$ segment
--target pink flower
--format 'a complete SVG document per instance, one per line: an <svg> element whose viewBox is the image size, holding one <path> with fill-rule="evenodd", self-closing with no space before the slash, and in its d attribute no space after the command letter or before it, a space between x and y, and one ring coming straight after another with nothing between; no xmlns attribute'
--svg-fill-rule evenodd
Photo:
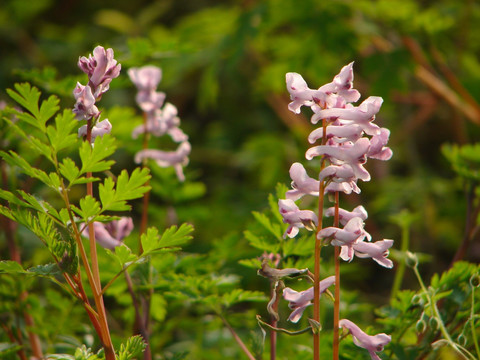
<svg viewBox="0 0 480 360"><path fill-rule="evenodd" d="M339 220L340 224L344 225L350 220L355 217L359 217L364 221L368 218L368 214L364 207L360 205L356 207L350 212L341 208L339 208ZM326 209L324 215L327 217L333 217L335 212L335 208L333 207L329 207L331 208Z"/></svg>
<svg viewBox="0 0 480 360"><path fill-rule="evenodd" d="M337 107L333 108L319 109L311 118L312 123L315 124L321 119L339 120L343 125L356 124L361 126L368 135L373 135L378 134L379 130L378 126L372 123L375 118L375 116L379 111L383 101L382 97L371 96L366 99L357 107L350 105L343 108L339 108Z"/></svg>
<svg viewBox="0 0 480 360"><path fill-rule="evenodd" d="M299 292L287 287L283 291L283 296L285 300L289 301L289 308L293 310L288 319L290 322L297 323L302 316L304 311L308 306L312 305L312 301L314 298L314 287L309 288L309 289ZM331 285L335 283L335 276L330 276L320 281L319 286L320 295L326 291Z"/></svg>
<svg viewBox="0 0 480 360"><path fill-rule="evenodd" d="M356 124L349 125L330 125L326 127L327 134L327 138L331 138L336 143L343 143L347 141L355 142L362 136L363 130L361 126ZM323 127L319 127L310 133L308 140L311 144L315 143L319 139L323 137Z"/></svg>
<svg viewBox="0 0 480 360"><path fill-rule="evenodd" d="M335 165L347 164L352 168L355 176L364 181L369 181L371 177L367 170L363 166L367 160L366 155L370 146L370 142L368 138L359 138L351 147L351 144L347 144L340 146L322 145L313 147L307 150L306 154L306 158L310 160L317 156L326 156Z"/></svg>
<svg viewBox="0 0 480 360"><path fill-rule="evenodd" d="M293 200L289 199L280 199L278 202L280 214L281 214L283 218L283 222L289 224L289 226L283 235L284 239L288 234L288 237L292 238L296 236L299 232L299 228L306 228L311 231L318 222L318 218L316 214L312 211L308 210L300 210Z"/></svg>
<svg viewBox="0 0 480 360"><path fill-rule="evenodd" d="M383 333L371 336L362 331L356 324L347 319L341 319L339 322L339 327L347 329L352 335L354 343L358 346L368 350L372 360L381 360L379 356L375 353L378 352L383 351L384 346L391 342L391 336Z"/></svg>
<svg viewBox="0 0 480 360"><path fill-rule="evenodd" d="M189 161L188 156L191 150L191 144L187 141L183 141L175 151L164 151L153 149L148 149L139 151L135 156L135 162L138 163L142 162L143 159L148 158L153 160L161 167L166 167L173 166L180 181L184 181L185 177L183 173L183 166L187 165Z"/></svg>
<svg viewBox="0 0 480 360"><path fill-rule="evenodd" d="M84 86L77 82L77 84L73 92L76 102L73 110L78 120L87 120L93 117L97 117L99 115L99 111L95 104L95 98L89 85Z"/></svg>
<svg viewBox="0 0 480 360"><path fill-rule="evenodd" d="M319 192L319 181L309 177L305 169L301 163L293 163L289 171L292 181L291 185L293 189L286 192L286 198L295 201L299 199L305 195L309 195L318 196Z"/></svg>
<svg viewBox="0 0 480 360"><path fill-rule="evenodd" d="M354 77L353 72L353 62L352 62L342 68L339 73L334 78L332 82L324 85L319 88L319 91L325 92L327 94L335 93L339 96L343 98L347 102L356 102L360 98L360 94L357 90L353 89L353 81Z"/></svg>
<svg viewBox="0 0 480 360"><path fill-rule="evenodd" d="M328 227L323 229L318 232L317 237L319 239L324 239L330 242L334 246L344 246L347 248L347 252L345 256L349 261L353 259L354 251L353 247L355 243L362 241L366 237L371 239L371 236L363 228L363 220L359 217L354 217L347 222L343 229L335 227Z"/></svg>
<svg viewBox="0 0 480 360"><path fill-rule="evenodd" d="M93 51L93 57L91 54L88 58L84 57L79 57L78 65L81 70L86 73L89 79L88 85L92 88L95 98L98 99L109 89L109 85L113 78L119 77L121 66L113 57L114 55L113 49L110 48L106 50L101 46L97 46Z"/></svg>
<svg viewBox="0 0 480 360"><path fill-rule="evenodd" d="M130 68L127 72L131 80L139 91L155 91L161 79L162 75L162 71L159 67L151 65L147 65L140 68Z"/></svg>
<svg viewBox="0 0 480 360"><path fill-rule="evenodd" d="M92 128L91 135L91 143L94 143L96 137L98 136L103 137L103 135L108 134L112 131L112 126L108 119L104 120L99 122ZM78 129L78 134L79 137L88 135L87 134L87 125L84 125Z"/></svg>
<svg viewBox="0 0 480 360"><path fill-rule="evenodd" d="M290 72L286 74L286 79L287 89L290 94L292 102L288 106L289 110L299 115L301 106L310 106L314 104L313 98L316 91L308 88L307 84L301 75L297 73Z"/></svg>
<svg viewBox="0 0 480 360"><path fill-rule="evenodd" d="M133 222L132 218L128 217L123 217L118 220L114 220L106 224L98 222L94 222L93 224L95 235L95 239L99 244L105 248L112 250L117 246L121 245L124 238L130 234L133 229ZM89 239L89 233L88 226L87 225L81 234Z"/></svg>
<svg viewBox="0 0 480 360"><path fill-rule="evenodd" d="M390 132L387 128L381 128L379 134L373 136L370 141L370 147L367 153L367 157L385 161L390 159L392 155L391 149L385 146L388 143Z"/></svg>
<svg viewBox="0 0 480 360"><path fill-rule="evenodd" d="M325 189L325 192L339 191L349 195L352 191L358 194L362 191L360 189L357 185L357 178L351 166L347 164L343 164L341 165L330 165L323 169L319 174L319 181L322 181L326 179L330 180Z"/></svg>
<svg viewBox="0 0 480 360"><path fill-rule="evenodd" d="M388 239L384 239L386 240L377 241L373 243L361 241L354 244L353 246L354 254L361 258L371 258L379 264L387 268L393 268L393 262L387 258L389 254L389 247L390 249L395 241ZM348 249L345 245L342 249L340 256L343 260L348 261L352 260L348 256Z"/></svg>

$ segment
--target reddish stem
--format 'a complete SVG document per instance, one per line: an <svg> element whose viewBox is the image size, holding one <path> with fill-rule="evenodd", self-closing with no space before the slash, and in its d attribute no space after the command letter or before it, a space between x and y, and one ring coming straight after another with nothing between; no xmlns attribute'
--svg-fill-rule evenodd
<svg viewBox="0 0 480 360"><path fill-rule="evenodd" d="M320 277L321 248L322 246L321 239L318 238L318 234L323 226L323 218L324 196L325 182L321 181L319 185L318 217L318 222L315 243L314 278L314 320L318 323L320 323L320 287L319 289ZM315 331L313 335L314 356L313 360L320 360L320 345L319 332ZM327 121L323 118L322 122L323 130L323 134L326 134ZM324 169L325 163L322 159L321 167L320 171ZM322 141L323 146L326 142L326 136L323 136Z"/></svg>
<svg viewBox="0 0 480 360"><path fill-rule="evenodd" d="M335 269L335 291L334 308L333 341L333 360L339 360L339 321L340 299L340 249L339 245L334 247ZM334 222L333 227L339 227L339 192L335 192L335 203Z"/></svg>

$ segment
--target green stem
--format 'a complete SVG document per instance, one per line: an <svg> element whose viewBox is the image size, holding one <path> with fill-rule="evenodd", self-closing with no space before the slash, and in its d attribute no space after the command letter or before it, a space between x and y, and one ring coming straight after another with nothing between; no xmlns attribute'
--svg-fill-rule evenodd
<svg viewBox="0 0 480 360"><path fill-rule="evenodd" d="M237 343L248 358L250 360L256 360L252 353L250 352L244 343L235 331L227 321L221 314L218 314L224 324L228 329L231 333Z"/></svg>
<svg viewBox="0 0 480 360"><path fill-rule="evenodd" d="M472 301L470 315L470 320L472 335L473 340L475 347L477 358L480 359L480 349L476 333L475 322L474 304L475 302L475 288L471 285L472 291Z"/></svg>
<svg viewBox="0 0 480 360"><path fill-rule="evenodd" d="M406 267L405 261L400 261L397 268L395 275L393 284L391 292L391 300L395 298L396 295L400 289L402 281L403 280ZM402 224L401 247L401 251L404 255L409 248L410 237L409 230L409 223L405 223L407 224Z"/></svg>
<svg viewBox="0 0 480 360"><path fill-rule="evenodd" d="M422 279L418 270L418 265L415 265L413 268L415 274L423 291L427 297L430 304L432 308L434 317L437 321L439 325L440 330L446 342L459 354L466 359L471 359L475 360L474 356L470 354L470 352L462 347L464 351L463 353L461 349L459 345L453 341L444 324L435 301L428 291Z"/></svg>

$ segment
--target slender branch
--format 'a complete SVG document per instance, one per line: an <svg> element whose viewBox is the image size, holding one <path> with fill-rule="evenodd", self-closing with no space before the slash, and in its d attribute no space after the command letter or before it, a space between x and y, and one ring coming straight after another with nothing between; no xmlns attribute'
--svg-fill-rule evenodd
<svg viewBox="0 0 480 360"><path fill-rule="evenodd" d="M17 341L12 331L8 328L6 324L1 324L1 326L9 338L11 343L18 343L21 347L18 351L17 349L17 354L21 360L28 360L28 359L23 349L23 346L21 342Z"/></svg>
<svg viewBox="0 0 480 360"><path fill-rule="evenodd" d="M333 359L338 360L339 356L339 334L340 294L340 246L335 246L334 250L335 272L335 289L334 308L334 312L333 339ZM339 224L339 194L338 190L335 194L335 201L334 222L333 226L338 228Z"/></svg>
<svg viewBox="0 0 480 360"><path fill-rule="evenodd" d="M219 318L220 317L224 324L228 329L231 333L233 337L242 350L248 358L248 359L252 360L256 360L255 358L235 331L227 321L221 314L218 314Z"/></svg>
<svg viewBox="0 0 480 360"><path fill-rule="evenodd" d="M395 274L394 281L392 286L391 295L391 300L393 300L400 289L401 285L404 275L406 267L405 261L400 261ZM401 224L401 250L404 255L409 248L410 237L409 230L410 223L406 222Z"/></svg>
<svg viewBox="0 0 480 360"><path fill-rule="evenodd" d="M440 331L443 336L445 341L459 354L466 359L475 359L475 357L467 350L461 347L455 342L452 339L440 315L435 299L431 296L426 287L422 279L418 270L418 265L416 265L412 268L423 291L427 297L433 311L433 315L436 319L439 325Z"/></svg>
<svg viewBox="0 0 480 360"><path fill-rule="evenodd" d="M314 279L314 321L320 324L320 290L319 286L320 280L320 274L321 250L322 244L321 239L318 238L318 234L323 226L323 218L324 196L325 182L320 180L319 187L318 216L318 222L315 240ZM314 360L320 360L320 345L319 332L315 331L313 334ZM326 134L327 121L323 118L322 122L323 130L323 134ZM324 145L327 137L323 135L322 140L322 145ZM320 171L324 168L325 164L324 160L322 160Z"/></svg>
<svg viewBox="0 0 480 360"><path fill-rule="evenodd" d="M270 331L270 360L275 360L276 358L277 336L277 335L276 331ZM278 293L277 292L277 288L274 283L273 281L270 282L271 286L271 295L272 299L275 295L275 300L273 304L272 305L272 310L276 313L278 310L278 305L280 298ZM271 328L269 327L270 329L278 327L277 326L278 322L278 318L272 315L271 318Z"/></svg>
<svg viewBox="0 0 480 360"><path fill-rule="evenodd" d="M151 360L152 358L151 349L149 339L150 311L150 300L153 294L153 289L150 287L148 298L140 293L139 296L142 304L141 309L143 313L141 315L138 302L137 301L135 312L135 322L137 325L142 336L143 336L147 346L143 354L144 360ZM146 232L148 224L148 212L150 196L150 191L147 191L144 195L143 199L142 212L139 237L139 254L143 254L143 249L141 241L141 236ZM150 137L150 134L147 130L148 117L145 111L143 115L144 129L145 129L142 146L143 150L147 150ZM150 264L147 265L149 266L148 273L149 281L151 284L152 274ZM144 159L142 165L145 169L147 165L147 159ZM135 295L132 288L131 296L133 301ZM147 187L150 183L149 181L146 183ZM126 271L126 276L129 276Z"/></svg>
<svg viewBox="0 0 480 360"><path fill-rule="evenodd" d="M474 308L475 300L475 287L471 286L471 299L472 305L471 303L470 319L471 329L473 341L478 359L480 359L480 349L477 337L475 325L475 312Z"/></svg>
<svg viewBox="0 0 480 360"><path fill-rule="evenodd" d="M106 360L115 360L116 358L110 335L102 293L96 246L95 234L93 224L93 222L89 222L88 227L90 247L90 258L91 262L94 286L92 288L95 303L99 317L100 326L102 331L102 342L105 352ZM87 122L87 128L86 141L91 145L91 133L93 124L92 123L93 118L90 118ZM87 195L94 197L93 196L93 182L87 182ZM92 176L91 172L87 172L86 177L89 180Z"/></svg>
<svg viewBox="0 0 480 360"><path fill-rule="evenodd" d="M304 329L297 331L290 331L286 329L282 328L274 327L267 323L262 320L260 315L257 315L256 318L260 326L264 326L271 330L273 332L281 332L290 335L299 335L307 332L312 331L312 327L310 326Z"/></svg>

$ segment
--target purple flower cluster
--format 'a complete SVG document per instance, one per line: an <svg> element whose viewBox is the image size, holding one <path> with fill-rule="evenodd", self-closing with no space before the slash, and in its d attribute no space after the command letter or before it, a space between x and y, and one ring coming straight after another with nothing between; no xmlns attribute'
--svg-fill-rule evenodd
<svg viewBox="0 0 480 360"><path fill-rule="evenodd" d="M101 46L97 46L89 57L80 57L78 63L79 68L87 74L89 80L87 85L77 84L73 92L76 102L73 110L78 120L93 120L91 124L91 142L94 142L95 137L110 133L112 127L107 118L99 122L100 112L95 104L109 88L112 79L118 77L120 73L121 67L114 58L114 54L111 48L106 50ZM87 125L83 125L78 132L79 137L87 134Z"/></svg>
<svg viewBox="0 0 480 360"><path fill-rule="evenodd" d="M291 238L297 236L301 227L313 231L318 223L317 215L312 211L299 209L295 202L308 194L318 198L321 188L326 194L340 192L347 194L359 193L358 180L369 181L371 176L364 166L368 158L383 160L389 160L393 153L387 146L390 131L373 123L383 101L381 97L372 96L366 99L357 107L351 104L359 100L360 94L353 86L353 62L342 68L339 74L335 76L332 82L322 86L318 90L310 89L304 79L298 73L286 73L287 88L292 100L288 107L295 113L300 113L302 106L310 107L313 112L311 123L316 124L322 119L321 126L310 133L308 140L313 146L319 139L323 143L312 147L306 151L306 159L311 160L320 156L324 165L317 179L309 177L303 165L295 162L290 169L290 176L292 180L292 190L287 191L286 198L279 200L279 210L284 222L289 225L284 235ZM392 261L387 258L393 240L387 239L371 243L372 238L364 229L364 223L368 215L362 205L350 211L338 209L339 221L342 227L327 227L317 231L317 239L326 244L341 247L340 257L346 261L351 261L354 257L371 258L382 266L389 268L393 267ZM345 328L353 335L355 344L367 349L373 359L379 359L374 351L381 351L390 340L389 336L381 334L370 337L349 320L342 319L339 326ZM300 293L288 288L284 288L284 298L290 302L290 306L294 311L288 319L297 323L306 306L310 305L313 298L313 287ZM334 283L333 277L328 277L320 282L321 292ZM325 210L325 216L334 216L335 207Z"/></svg>
<svg viewBox="0 0 480 360"><path fill-rule="evenodd" d="M188 156L191 150L191 146L188 141L188 137L179 127L180 121L176 107L168 102L164 104L165 98L165 93L157 91L157 87L161 79L162 74L161 69L155 66L145 66L141 68L132 68L128 70L128 75L137 88L136 102L143 111L145 115L145 122L134 129L131 137L136 138L141 134L148 133L158 137L168 134L174 142L179 143L179 145L175 151L165 151L154 149L145 149L138 152L135 157L135 162L140 163L143 159L148 158L155 160L160 167L166 167L173 166L180 181L184 181L183 166L187 165L189 160Z"/></svg>

